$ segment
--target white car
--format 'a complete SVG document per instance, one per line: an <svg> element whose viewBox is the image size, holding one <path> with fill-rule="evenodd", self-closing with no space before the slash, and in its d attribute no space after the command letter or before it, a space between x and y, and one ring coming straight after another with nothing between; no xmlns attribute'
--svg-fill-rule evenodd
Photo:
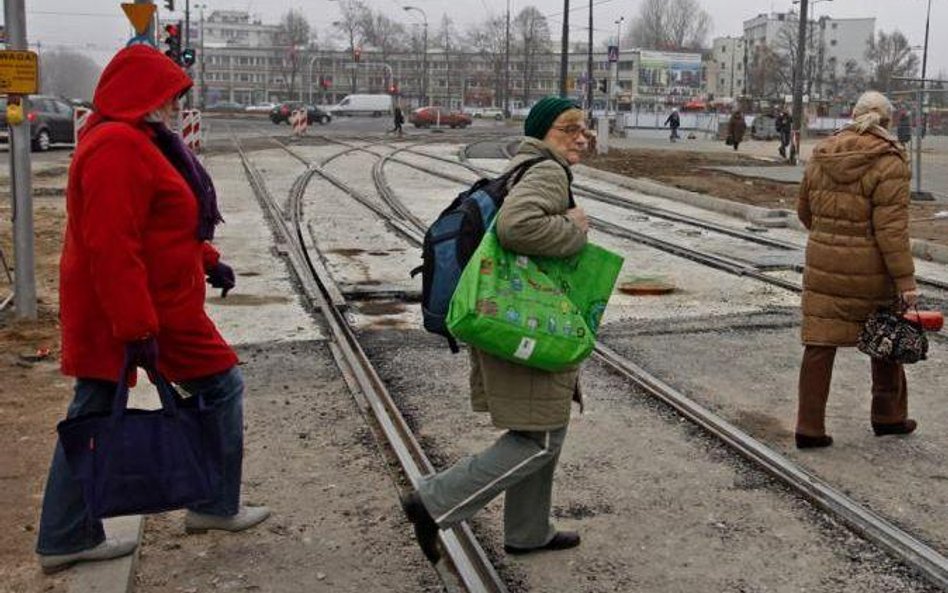
<svg viewBox="0 0 948 593"><path fill-rule="evenodd" d="M259 112L268 113L278 104L269 102L262 103L253 105L249 105L245 107L245 112Z"/></svg>

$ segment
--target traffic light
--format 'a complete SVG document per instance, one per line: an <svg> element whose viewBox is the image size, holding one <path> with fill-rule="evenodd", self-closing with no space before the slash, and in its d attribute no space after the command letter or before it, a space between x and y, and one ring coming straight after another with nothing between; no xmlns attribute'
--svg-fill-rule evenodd
<svg viewBox="0 0 948 593"><path fill-rule="evenodd" d="M324 89L328 89L331 88L332 84L332 78L330 77L326 77L324 76L321 81L321 85Z"/></svg>
<svg viewBox="0 0 948 593"><path fill-rule="evenodd" d="M356 47L353 51L353 56L354 62L359 63L361 59L362 49L361 47Z"/></svg>
<svg viewBox="0 0 948 593"><path fill-rule="evenodd" d="M399 91L399 87L398 87L397 83L391 83L388 88L388 92L389 94L394 96L398 95Z"/></svg>
<svg viewBox="0 0 948 593"><path fill-rule="evenodd" d="M181 65L186 68L190 68L195 63L196 59L196 51L192 48L186 48L181 51L180 61Z"/></svg>
<svg viewBox="0 0 948 593"><path fill-rule="evenodd" d="M167 24L165 27L166 36L163 42L168 46L168 50L166 50L165 55L172 59L176 63L181 64L181 28L179 24Z"/></svg>
<svg viewBox="0 0 948 593"><path fill-rule="evenodd" d="M608 93L608 78L601 78L599 86L599 90L604 93Z"/></svg>
<svg viewBox="0 0 948 593"><path fill-rule="evenodd" d="M173 12L174 10L174 0L164 0L164 4L167 10Z"/></svg>

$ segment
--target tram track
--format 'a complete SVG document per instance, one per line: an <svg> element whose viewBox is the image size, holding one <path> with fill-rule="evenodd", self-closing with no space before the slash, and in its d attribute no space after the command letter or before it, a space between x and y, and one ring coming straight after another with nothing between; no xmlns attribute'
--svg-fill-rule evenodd
<svg viewBox="0 0 948 593"><path fill-rule="evenodd" d="M937 586L948 589L948 558L915 536L876 513L740 429L602 343L598 343L593 355L603 364L676 411L680 415L696 425L818 508L837 518L851 529L920 573ZM397 152L410 151L412 147L402 147L384 156L365 147L352 147L355 152L361 150L378 158L373 169L373 178L379 194L391 212L385 212L385 208L372 208L373 213L390 222L394 219L409 230L401 235L416 246L420 246L425 227L418 218L410 222L405 213L410 212L387 183L384 172L384 163L399 163L448 180L466 184L470 181L396 158ZM751 275L744 265L723 259L706 264L739 275ZM798 286L782 286L790 290L799 291ZM293 155L305 163L307 159L301 155Z"/></svg>
<svg viewBox="0 0 948 593"><path fill-rule="evenodd" d="M609 368L673 409L680 415L696 425L818 508L837 518L852 530L918 571L937 586L948 589L948 558L920 539L850 497L729 422L600 342L596 347L594 356ZM406 210L384 178L383 163L398 162L394 152L384 156L368 150L379 159L373 170L373 179L381 185L376 188L396 217ZM741 275L750 275L746 269L726 269L735 264L726 260L715 262L720 269ZM415 164L401 163L460 183L468 181L450 177ZM415 224L417 246L425 229L424 225ZM798 287L782 286L790 290L798 291Z"/></svg>
<svg viewBox="0 0 948 593"><path fill-rule="evenodd" d="M337 364L363 412L379 438L394 456L406 478L415 486L422 475L433 472L434 468L402 416L386 387L363 350L343 311L327 288L328 281L322 276L307 250L301 226L301 210L298 205L312 176L319 175L334 185L344 185L317 167L308 167L304 173L305 179L294 184L289 210L281 210L256 168L241 146L239 139L233 136L247 179L273 227L307 299L322 315L332 339L330 347ZM444 555L435 568L448 591L465 591L471 593L503 593L507 589L466 523L440 533Z"/></svg>

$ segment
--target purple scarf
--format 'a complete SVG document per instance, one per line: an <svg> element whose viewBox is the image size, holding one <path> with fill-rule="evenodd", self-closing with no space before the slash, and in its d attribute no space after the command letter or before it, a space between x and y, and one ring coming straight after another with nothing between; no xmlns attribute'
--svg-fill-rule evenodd
<svg viewBox="0 0 948 593"><path fill-rule="evenodd" d="M215 225L224 221L218 208L216 192L212 181L208 173L193 153L184 143L178 135L170 130L162 123L153 123L152 127L156 133L155 142L159 149L175 168L184 178L197 198L199 210L197 233L198 241L212 240L214 236Z"/></svg>

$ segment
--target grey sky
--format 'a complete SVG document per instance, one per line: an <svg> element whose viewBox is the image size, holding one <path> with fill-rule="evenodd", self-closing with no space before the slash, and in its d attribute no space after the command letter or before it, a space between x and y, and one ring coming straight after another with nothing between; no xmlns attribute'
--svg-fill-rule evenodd
<svg viewBox="0 0 948 593"><path fill-rule="evenodd" d="M46 46L63 45L88 52L102 63L128 39L130 29L119 6L119 0L27 0L28 35L31 42L39 42ZM817 16L830 15L836 18L875 16L877 30L901 30L913 45L922 45L924 37L926 0L823 0L811 5ZM444 14L448 13L459 27L483 19L486 13L503 14L506 0L367 0L369 5L407 24L418 21L417 13L405 13L401 7L407 2L426 10L432 31L437 28ZM339 17L339 8L331 0L206 0L209 9L242 9L258 15L266 22L277 22L281 14L292 7L302 9L319 35L328 29L331 22ZM739 35L742 31L742 22L758 14L772 11L785 12L791 8L790 0L699 0L713 16L713 35ZM932 0L932 31L929 44L929 75L933 76L940 71L948 74L948 35L944 35L944 25L948 23L948 0ZM627 23L636 13L641 0L594 0L594 28L597 42L615 34L614 20L624 16ZM563 0L511 0L512 13L532 3L549 17L555 38L559 36ZM579 8L570 12L571 39L585 40L588 15L588 0L572 0L571 6ZM175 0L182 16L184 0ZM159 7L163 7L163 0L155 0Z"/></svg>

